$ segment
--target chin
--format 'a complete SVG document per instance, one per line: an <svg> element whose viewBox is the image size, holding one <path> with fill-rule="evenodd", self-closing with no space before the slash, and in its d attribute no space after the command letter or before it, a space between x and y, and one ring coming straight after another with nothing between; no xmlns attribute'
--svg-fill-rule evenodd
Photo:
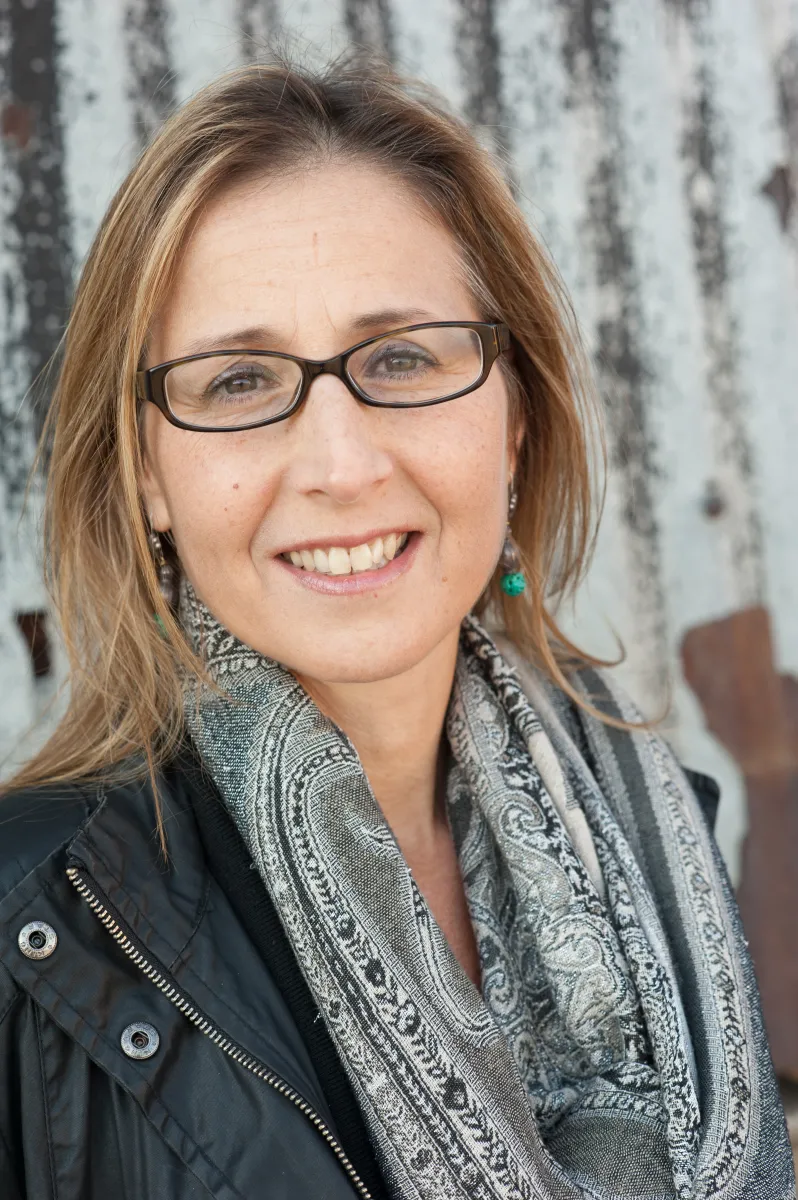
<svg viewBox="0 0 798 1200"><path fill-rule="evenodd" d="M334 648L328 647L316 653L308 652L284 657L280 660L298 676L329 684L372 683L396 677L411 670L427 657L423 649L410 647L385 648L382 652L370 653L364 658L352 653L351 648L336 655Z"/></svg>
<svg viewBox="0 0 798 1200"><path fill-rule="evenodd" d="M456 633L459 621L450 628L419 629L417 620L413 632L382 628L374 634L361 630L319 638L303 639L301 644L294 639L287 639L281 646L263 647L262 652L277 659L299 677L325 684L374 683L410 672L430 655L442 641Z"/></svg>

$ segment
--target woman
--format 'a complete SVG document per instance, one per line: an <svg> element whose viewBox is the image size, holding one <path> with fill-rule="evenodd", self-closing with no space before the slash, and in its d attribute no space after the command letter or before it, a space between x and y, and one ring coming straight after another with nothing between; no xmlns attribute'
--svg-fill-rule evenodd
<svg viewBox="0 0 798 1200"><path fill-rule="evenodd" d="M495 168L462 125L379 67L352 65L318 76L285 67L241 69L201 93L169 122L120 189L97 237L77 292L53 413L48 537L55 587L72 664L71 703L61 727L4 798L1 1168L4 1198L367 1197L741 1197L774 1200L794 1193L789 1150L737 913L699 803L713 804L711 782L689 780L604 674L565 639L543 601L576 581L589 548L591 396L558 283ZM492 638L474 614L492 612L504 632Z"/></svg>

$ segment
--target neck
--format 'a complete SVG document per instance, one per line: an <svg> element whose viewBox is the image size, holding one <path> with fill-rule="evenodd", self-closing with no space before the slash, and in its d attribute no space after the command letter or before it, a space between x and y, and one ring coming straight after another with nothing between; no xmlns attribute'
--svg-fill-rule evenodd
<svg viewBox="0 0 798 1200"><path fill-rule="evenodd" d="M401 846L409 850L429 844L443 819L442 790L444 745L443 728L454 676L458 644L457 630L411 670L393 678L365 683L326 683L298 676L299 681L321 710L349 737L358 753L365 775L386 819Z"/></svg>

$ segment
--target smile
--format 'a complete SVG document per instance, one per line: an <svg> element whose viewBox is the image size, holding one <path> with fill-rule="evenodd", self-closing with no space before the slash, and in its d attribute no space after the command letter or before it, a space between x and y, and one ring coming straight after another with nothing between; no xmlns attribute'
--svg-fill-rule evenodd
<svg viewBox="0 0 798 1200"><path fill-rule="evenodd" d="M408 532L396 533L392 532L348 549L340 546L315 547L289 551L279 556L295 567L307 572L315 572L322 575L345 576L380 570L401 554L407 544Z"/></svg>

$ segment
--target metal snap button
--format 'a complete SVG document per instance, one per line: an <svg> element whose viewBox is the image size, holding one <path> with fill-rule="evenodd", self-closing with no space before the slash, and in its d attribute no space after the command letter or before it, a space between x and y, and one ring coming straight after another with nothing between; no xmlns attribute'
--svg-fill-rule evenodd
<svg viewBox="0 0 798 1200"><path fill-rule="evenodd" d="M124 1052L128 1057L141 1060L150 1058L157 1052L160 1042L159 1032L151 1024L144 1022L133 1022L124 1029L121 1038L121 1045Z"/></svg>
<svg viewBox="0 0 798 1200"><path fill-rule="evenodd" d="M49 957L56 948L58 939L55 931L51 925L41 921L34 921L25 925L18 934L18 945L23 954L30 959L37 960Z"/></svg>

